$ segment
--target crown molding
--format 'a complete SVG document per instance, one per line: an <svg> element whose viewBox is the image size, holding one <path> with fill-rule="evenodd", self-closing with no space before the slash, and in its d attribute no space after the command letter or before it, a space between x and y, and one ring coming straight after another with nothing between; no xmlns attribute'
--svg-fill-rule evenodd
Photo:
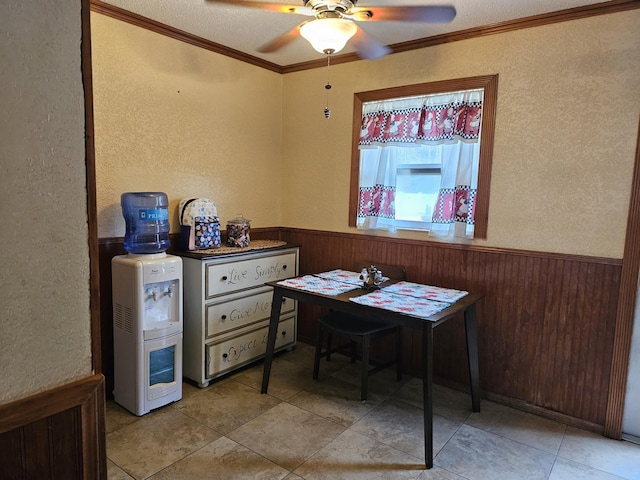
<svg viewBox="0 0 640 480"><path fill-rule="evenodd" d="M105 15L113 18L192 45L263 68L279 73L283 73L282 68L278 65L211 41L176 28L134 13L98 0L90 0L91 11Z"/></svg>
<svg viewBox="0 0 640 480"><path fill-rule="evenodd" d="M448 43L523 29L596 16L621 12L640 8L640 0L612 0L600 3L506 21L450 33L390 45L393 54ZM91 11L102 14L201 48L245 62L281 74L326 67L326 60L322 59L281 66L191 34L184 31L114 6L99 0L91 0ZM330 62L334 65L362 60L354 53L333 56Z"/></svg>

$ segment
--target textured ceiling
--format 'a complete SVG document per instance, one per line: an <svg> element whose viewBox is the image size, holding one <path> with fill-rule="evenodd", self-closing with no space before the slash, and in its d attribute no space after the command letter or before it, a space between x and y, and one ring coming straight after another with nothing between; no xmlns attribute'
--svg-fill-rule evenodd
<svg viewBox="0 0 640 480"><path fill-rule="evenodd" d="M258 53L256 49L275 37L288 31L309 17L292 14L271 12L219 3L208 0L109 0L102 2L93 0L97 3L106 3L170 26L283 67L294 64L321 59L322 55L315 50L301 37L275 53ZM358 25L369 34L385 44L394 44L507 21L581 6L602 3L602 0L453 0L449 2L445 0L359 0L358 7L375 6L434 5L451 4L457 9L457 16L451 24L437 24L386 22L362 22ZM302 5L304 0L273 0L266 3L274 3ZM348 45L341 53L352 53L354 49Z"/></svg>

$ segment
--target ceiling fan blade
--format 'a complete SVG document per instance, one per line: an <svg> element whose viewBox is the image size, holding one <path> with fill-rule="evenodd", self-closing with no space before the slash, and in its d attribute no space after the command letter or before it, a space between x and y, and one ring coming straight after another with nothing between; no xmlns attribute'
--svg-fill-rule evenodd
<svg viewBox="0 0 640 480"><path fill-rule="evenodd" d="M374 60L382 57L392 52L392 49L386 45L381 43L365 32L359 27L354 37L352 37L350 41L361 58L369 60Z"/></svg>
<svg viewBox="0 0 640 480"><path fill-rule="evenodd" d="M299 31L302 25L309 22L302 22L302 23L285 33L277 37L265 44L258 48L257 51L261 53L271 53L276 51L282 48L298 38L300 37Z"/></svg>
<svg viewBox="0 0 640 480"><path fill-rule="evenodd" d="M233 0L206 0L212 3L222 3L236 6L252 8L273 12L298 14L310 16L314 16L316 12L313 9L299 5L295 5L272 3L259 2L255 1Z"/></svg>
<svg viewBox="0 0 640 480"><path fill-rule="evenodd" d="M449 23L456 17L456 9L452 6L442 5L440 6L414 6L382 7L371 7L367 8L363 7L358 7L351 9L349 17L355 20L370 21L401 21L418 22L441 23Z"/></svg>

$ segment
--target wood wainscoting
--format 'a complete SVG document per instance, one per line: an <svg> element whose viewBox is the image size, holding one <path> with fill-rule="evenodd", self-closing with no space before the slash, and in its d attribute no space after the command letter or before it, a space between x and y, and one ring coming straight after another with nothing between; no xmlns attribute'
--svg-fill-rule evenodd
<svg viewBox="0 0 640 480"><path fill-rule="evenodd" d="M438 242L402 240L367 235L283 228L280 236L282 240L301 245L300 274L350 267L357 261L372 261L405 267L409 281L485 293L478 307L480 375L482 390L487 398L601 433L605 422L622 260L616 259L447 244ZM467 363L462 322L449 322L435 330L434 374L441 383L462 386L468 384ZM319 312L316 306L300 305L298 338L313 345ZM417 376L421 370L420 335L404 331L405 369Z"/></svg>
<svg viewBox="0 0 640 480"><path fill-rule="evenodd" d="M3 471L0 475L3 479L12 480L57 478L66 480L107 478L104 378L100 373L88 378L0 406L0 461Z"/></svg>
<svg viewBox="0 0 640 480"><path fill-rule="evenodd" d="M250 231L253 239L277 239L301 245L300 275L337 268L351 268L357 261L372 261L405 267L409 281L485 293L478 306L480 371L481 387L485 397L517 408L602 433L605 422L622 265L622 260L616 259L449 244L439 242L398 239L358 234L275 227ZM467 363L462 322L449 322L435 330L434 371L438 382L459 388L467 386ZM121 239L100 239L100 263L103 372L106 378L107 396L111 394L113 365L110 261L112 256L123 253ZM318 318L322 312L315 306L299 305L298 340L314 345ZM421 358L420 335L404 331L404 370L413 375L419 376ZM374 355L385 356L392 351L391 346L373 351Z"/></svg>

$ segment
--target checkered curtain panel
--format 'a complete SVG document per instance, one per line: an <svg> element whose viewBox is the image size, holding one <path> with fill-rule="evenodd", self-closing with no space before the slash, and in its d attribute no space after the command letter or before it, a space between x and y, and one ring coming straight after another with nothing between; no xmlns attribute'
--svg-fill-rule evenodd
<svg viewBox="0 0 640 480"><path fill-rule="evenodd" d="M443 237L456 237L473 238L474 216L479 156L479 144L483 93L482 89L463 91L364 103L359 143L360 151L360 168L357 227L363 229L376 229L395 230L395 213L396 171L398 166L406 156L402 154L403 149L413 146L426 146L439 150L435 153L442 161L441 184L431 223L431 235Z"/></svg>

